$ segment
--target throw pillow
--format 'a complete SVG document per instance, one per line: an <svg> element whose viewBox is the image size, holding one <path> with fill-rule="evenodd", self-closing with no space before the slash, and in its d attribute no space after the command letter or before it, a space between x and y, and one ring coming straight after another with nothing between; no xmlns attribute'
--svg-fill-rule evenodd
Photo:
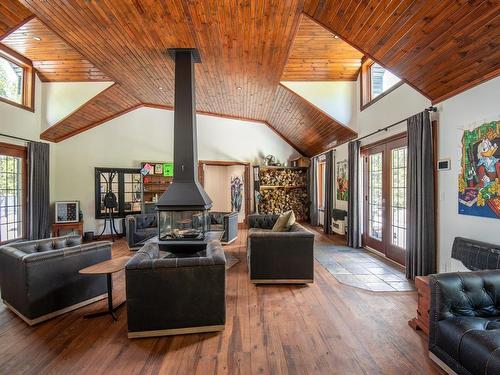
<svg viewBox="0 0 500 375"><path fill-rule="evenodd" d="M272 229L273 232L283 232L288 230L289 228L287 227L292 211L288 211L284 213L283 213L279 216Z"/></svg>

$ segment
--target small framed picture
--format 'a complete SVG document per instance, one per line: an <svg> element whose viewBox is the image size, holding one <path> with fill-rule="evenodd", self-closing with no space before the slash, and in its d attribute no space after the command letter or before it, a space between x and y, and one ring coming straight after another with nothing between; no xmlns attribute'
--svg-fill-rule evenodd
<svg viewBox="0 0 500 375"><path fill-rule="evenodd" d="M163 174L163 164L155 164L154 169L154 173L157 174Z"/></svg>
<svg viewBox="0 0 500 375"><path fill-rule="evenodd" d="M60 202L55 202L55 223L68 223L79 222L79 201L62 201Z"/></svg>

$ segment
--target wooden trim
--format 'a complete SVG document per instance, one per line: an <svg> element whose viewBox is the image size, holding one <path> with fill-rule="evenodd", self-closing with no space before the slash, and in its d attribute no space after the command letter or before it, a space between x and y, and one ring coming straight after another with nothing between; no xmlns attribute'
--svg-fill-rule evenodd
<svg viewBox="0 0 500 375"><path fill-rule="evenodd" d="M339 37L339 38L359 51L365 54L366 57L376 62L380 65L385 68L385 65L361 48L356 44L348 40L342 35L338 33L320 21L317 20L313 17L306 13L304 14L319 25L323 27ZM428 99L432 101L432 99L420 89L404 78L400 77L402 81L410 86L417 91L422 95Z"/></svg>
<svg viewBox="0 0 500 375"><path fill-rule="evenodd" d="M28 212L28 196L29 192L28 185L28 180L27 147L0 142L0 154L12 157L22 158L22 189L23 193L22 198L22 224L23 230L22 237L16 239L5 241L0 241L0 245L26 238L29 221Z"/></svg>
<svg viewBox="0 0 500 375"><path fill-rule="evenodd" d="M384 144L390 142L407 137L407 131L403 131L403 132L387 137L378 141L376 141L366 145L363 145L360 149L361 152L369 150L371 148L379 146Z"/></svg>
<svg viewBox="0 0 500 375"><path fill-rule="evenodd" d="M429 351L429 358L445 371L447 374L452 375L459 375L454 371L440 359L433 353Z"/></svg>
<svg viewBox="0 0 500 375"><path fill-rule="evenodd" d="M18 103L2 97L0 97L0 101L34 113L35 87L35 70L33 67L32 61L28 59L14 50L0 43L0 56L5 59L19 66L23 69L23 74L22 103Z"/></svg>
<svg viewBox="0 0 500 375"><path fill-rule="evenodd" d="M254 284L303 284L314 283L314 279L250 279L250 282Z"/></svg>
<svg viewBox="0 0 500 375"><path fill-rule="evenodd" d="M376 97L372 99L371 96L371 68L375 62L371 59L367 58L363 62L360 69L360 112L374 104L380 100L384 97L392 92L405 83L403 80L401 80L385 91Z"/></svg>
<svg viewBox="0 0 500 375"><path fill-rule="evenodd" d="M3 302L7 308L17 315L24 321L29 325L32 326L66 313L77 309L84 306L94 303L103 299L107 298L107 293L81 302L67 307L41 316L34 319L30 319L26 317L21 313L4 300Z"/></svg>
<svg viewBox="0 0 500 375"><path fill-rule="evenodd" d="M213 325L211 326L206 326L192 327L172 329L157 330L145 331L128 332L128 338L143 338L163 336L178 335L200 333L215 332L224 330L225 325Z"/></svg>
<svg viewBox="0 0 500 375"><path fill-rule="evenodd" d="M249 210L251 205L250 178L250 168L251 164L249 162L227 161L212 161L200 160L198 163L198 175L199 181L203 187L204 185L204 165L221 166L229 166L240 165L245 167L244 178L245 202L245 215L243 224L247 222L247 218L249 214ZM229 242L224 244L231 243Z"/></svg>

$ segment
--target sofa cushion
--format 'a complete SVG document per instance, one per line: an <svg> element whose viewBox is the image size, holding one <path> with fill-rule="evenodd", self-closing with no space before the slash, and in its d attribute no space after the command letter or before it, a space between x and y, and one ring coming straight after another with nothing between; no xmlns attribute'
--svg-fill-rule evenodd
<svg viewBox="0 0 500 375"><path fill-rule="evenodd" d="M490 372L485 371L494 352L500 350L500 329L488 329L488 325L485 330L472 330L467 332L463 337L460 343L460 358L459 358L461 365L473 374L498 374L500 370L499 367Z"/></svg>
<svg viewBox="0 0 500 375"><path fill-rule="evenodd" d="M287 231L289 230L289 226L288 224L291 218L293 211L288 211L286 212L285 212L280 215L272 228L273 233L274 232L282 232Z"/></svg>
<svg viewBox="0 0 500 375"><path fill-rule="evenodd" d="M154 228L157 226L157 222L156 215L154 214L145 214L141 215L137 215L135 216L137 228L138 229Z"/></svg>
<svg viewBox="0 0 500 375"><path fill-rule="evenodd" d="M460 354L460 344L463 338L468 332L475 331L481 331L497 327L500 322L491 319L472 317L465 317L461 316L439 321L437 327L437 345L448 353L452 357L456 360L459 360Z"/></svg>

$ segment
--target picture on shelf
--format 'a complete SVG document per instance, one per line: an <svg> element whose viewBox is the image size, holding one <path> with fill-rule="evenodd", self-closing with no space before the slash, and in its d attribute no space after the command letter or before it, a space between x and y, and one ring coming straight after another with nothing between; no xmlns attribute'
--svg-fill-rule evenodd
<svg viewBox="0 0 500 375"><path fill-rule="evenodd" d="M163 176L168 177L173 177L173 163L171 162L167 163L163 163Z"/></svg>
<svg viewBox="0 0 500 375"><path fill-rule="evenodd" d="M337 199L343 201L348 201L348 164L346 159L341 161L337 162L336 184L337 194Z"/></svg>
<svg viewBox="0 0 500 375"><path fill-rule="evenodd" d="M154 173L157 174L162 174L163 172L163 164L155 164L154 169Z"/></svg>
<svg viewBox="0 0 500 375"><path fill-rule="evenodd" d="M458 210L459 214L494 218L500 218L500 152L499 148L500 140L500 121L492 121L481 125L471 130L465 130L462 137L461 158L461 167L458 182Z"/></svg>
<svg viewBox="0 0 500 375"><path fill-rule="evenodd" d="M79 201L61 201L59 202L55 202L55 223L73 223L79 221Z"/></svg>

